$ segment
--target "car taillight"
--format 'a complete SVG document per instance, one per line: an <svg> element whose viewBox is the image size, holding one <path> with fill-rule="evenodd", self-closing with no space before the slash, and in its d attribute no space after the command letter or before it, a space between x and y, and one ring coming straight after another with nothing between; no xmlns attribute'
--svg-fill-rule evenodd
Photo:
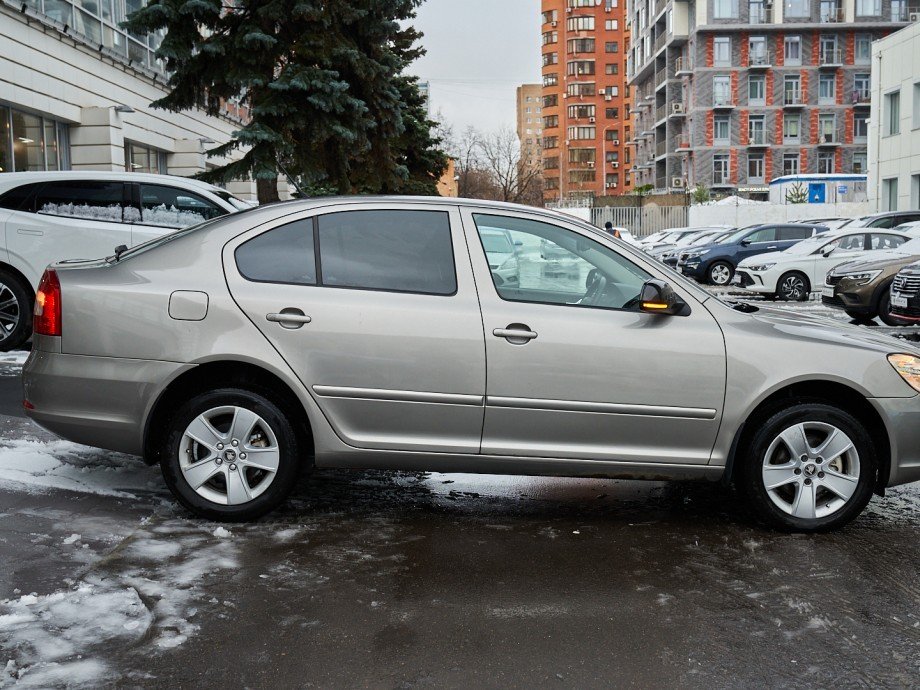
<svg viewBox="0 0 920 690"><path fill-rule="evenodd" d="M33 321L33 330L35 334L50 336L61 336L61 323L62 319L61 302L61 286L55 270L48 269L43 274L36 294Z"/></svg>

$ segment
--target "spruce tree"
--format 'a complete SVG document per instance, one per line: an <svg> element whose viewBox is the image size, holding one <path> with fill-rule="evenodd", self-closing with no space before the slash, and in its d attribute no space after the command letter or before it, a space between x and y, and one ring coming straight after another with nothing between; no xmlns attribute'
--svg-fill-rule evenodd
<svg viewBox="0 0 920 690"><path fill-rule="evenodd" d="M281 168L309 189L340 193L401 193L436 194L436 181L446 167L446 158L428 120L416 80L404 71L424 50L416 44L422 35L409 25L421 0L154 0L130 16L125 26L138 35L163 29L165 36L157 53L167 68L169 93L151 105L175 111L196 107L217 115L226 101L235 99L248 110L249 118L227 143L208 151L219 157L244 148L242 159L199 175L212 183L252 177L257 180L261 202L277 199L274 181Z"/></svg>

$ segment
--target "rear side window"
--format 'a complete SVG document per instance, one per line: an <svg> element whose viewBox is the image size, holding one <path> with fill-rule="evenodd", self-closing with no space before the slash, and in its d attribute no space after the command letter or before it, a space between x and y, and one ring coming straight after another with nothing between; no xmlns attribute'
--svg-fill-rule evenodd
<svg viewBox="0 0 920 690"><path fill-rule="evenodd" d="M141 224L175 228L187 227L226 214L226 211L210 201L188 190L162 185L140 184L140 217L137 219L137 209L133 209L127 219Z"/></svg>
<svg viewBox="0 0 920 690"><path fill-rule="evenodd" d="M35 211L40 214L71 217L98 221L123 222L123 210L124 186L122 182L78 180L80 181L52 182L44 185L38 193L34 205Z"/></svg>
<svg viewBox="0 0 920 690"><path fill-rule="evenodd" d="M238 269L243 276L251 281L306 285L316 285L316 266L314 248L313 219L305 219L275 228L262 234L238 247L235 252Z"/></svg>
<svg viewBox="0 0 920 690"><path fill-rule="evenodd" d="M443 295L455 294L457 285L448 213L439 211L353 211L322 215L318 219L321 283L326 286Z"/></svg>
<svg viewBox="0 0 920 690"><path fill-rule="evenodd" d="M15 210L33 211L33 206L31 199L33 195L44 183L34 183L19 186L8 191L0 197L0 208Z"/></svg>
<svg viewBox="0 0 920 690"><path fill-rule="evenodd" d="M895 249L901 246L907 239L898 235L884 233L873 233L869 235L870 243L870 248L874 250L879 250Z"/></svg>
<svg viewBox="0 0 920 690"><path fill-rule="evenodd" d="M780 240L800 240L809 238L813 236L814 232L813 228L810 226L803 226L799 227L783 227L778 229Z"/></svg>
<svg viewBox="0 0 920 690"><path fill-rule="evenodd" d="M876 228L890 228L894 224L896 224L896 220L895 217L883 217L875 220L869 223L867 227Z"/></svg>

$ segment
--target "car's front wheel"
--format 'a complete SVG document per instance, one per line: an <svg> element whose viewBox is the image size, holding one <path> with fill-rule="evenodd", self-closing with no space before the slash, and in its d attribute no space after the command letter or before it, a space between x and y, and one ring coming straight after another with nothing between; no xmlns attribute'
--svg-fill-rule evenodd
<svg viewBox="0 0 920 690"><path fill-rule="evenodd" d="M905 322L901 321L891 314L890 292L890 288L884 290L879 301L878 312L878 316L882 322L889 326L902 326L907 325Z"/></svg>
<svg viewBox="0 0 920 690"><path fill-rule="evenodd" d="M242 521L256 518L278 507L288 497L302 466L297 432L281 409L265 396L249 390L227 388L197 395L177 410L162 432L163 439L160 451L161 467L166 483L180 504L198 516L218 521Z"/></svg>
<svg viewBox="0 0 920 690"><path fill-rule="evenodd" d="M7 351L20 346L27 341L31 333L31 310L32 302L29 289L17 275L6 269L0 267L0 351Z"/></svg>
<svg viewBox="0 0 920 690"><path fill-rule="evenodd" d="M801 273L796 271L792 271L782 275L777 286L777 293L783 300L790 301L803 301L807 299L810 291L810 286L807 277Z"/></svg>
<svg viewBox="0 0 920 690"><path fill-rule="evenodd" d="M734 274L734 269L729 263L721 261L717 261L710 266L707 272L707 276L710 283L717 286L725 286L729 284Z"/></svg>
<svg viewBox="0 0 920 690"><path fill-rule="evenodd" d="M819 402L803 402L786 408L761 421L740 464L738 488L745 494L759 517L780 528L792 531L811 532L829 531L843 526L860 514L870 500L876 477L878 461L871 437L863 424L847 411Z"/></svg>

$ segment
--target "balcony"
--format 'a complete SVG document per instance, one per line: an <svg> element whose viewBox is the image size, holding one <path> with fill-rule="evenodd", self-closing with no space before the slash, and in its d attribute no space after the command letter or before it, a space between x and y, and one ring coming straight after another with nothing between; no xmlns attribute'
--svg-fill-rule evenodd
<svg viewBox="0 0 920 690"><path fill-rule="evenodd" d="M749 132L748 148L766 148L770 146L766 132L762 130Z"/></svg>
<svg viewBox="0 0 920 690"><path fill-rule="evenodd" d="M920 5L914 5L906 7L891 8L891 22L906 22L917 21L920 16Z"/></svg>
<svg viewBox="0 0 920 690"><path fill-rule="evenodd" d="M871 103L871 94L870 89L868 87L856 89L852 92L852 104L857 107L870 107Z"/></svg>
<svg viewBox="0 0 920 690"><path fill-rule="evenodd" d="M715 95L713 99L713 109L722 110L730 110L735 108L736 106L732 95Z"/></svg>
<svg viewBox="0 0 920 690"><path fill-rule="evenodd" d="M691 150L691 145L689 137L683 136L677 139L675 151L682 153L689 153Z"/></svg>
<svg viewBox="0 0 920 690"><path fill-rule="evenodd" d="M833 2L822 2L820 6L820 23L845 23L845 14L840 4Z"/></svg>
<svg viewBox="0 0 920 690"><path fill-rule="evenodd" d="M667 68L666 66L656 71L655 76L655 87L656 91L666 84L667 80Z"/></svg>
<svg viewBox="0 0 920 690"><path fill-rule="evenodd" d="M835 68L843 66L844 62L844 53L842 49L836 48L834 49L824 49L820 51L819 58L819 66L826 68Z"/></svg>
<svg viewBox="0 0 920 690"><path fill-rule="evenodd" d="M662 140L657 143L655 151L657 157L661 157L667 155L668 151L667 150L667 146L666 141Z"/></svg>
<svg viewBox="0 0 920 690"><path fill-rule="evenodd" d="M783 106L787 108L801 108L805 106L803 95L800 89L787 89L784 91Z"/></svg>
<svg viewBox="0 0 920 690"><path fill-rule="evenodd" d="M653 46L653 55L663 48L664 48L667 42L667 34L663 32L655 39Z"/></svg>
<svg viewBox="0 0 920 690"><path fill-rule="evenodd" d="M821 134L818 140L817 145L820 147L836 147L841 145L840 139L835 132L825 133Z"/></svg>
<svg viewBox="0 0 920 690"><path fill-rule="evenodd" d="M668 104L664 104L657 107L655 111L655 121L656 123L660 122L668 117Z"/></svg>
<svg viewBox="0 0 920 690"><path fill-rule="evenodd" d="M755 25L764 24L771 24L773 21L772 10L762 6L758 7L754 5L750 5L749 23Z"/></svg>
<svg viewBox="0 0 920 690"><path fill-rule="evenodd" d="M690 58L682 56L675 59L675 76L679 77L692 75L692 64Z"/></svg>
<svg viewBox="0 0 920 690"><path fill-rule="evenodd" d="M761 50L749 53L748 66L749 69L767 69L772 66L771 53L767 50Z"/></svg>

